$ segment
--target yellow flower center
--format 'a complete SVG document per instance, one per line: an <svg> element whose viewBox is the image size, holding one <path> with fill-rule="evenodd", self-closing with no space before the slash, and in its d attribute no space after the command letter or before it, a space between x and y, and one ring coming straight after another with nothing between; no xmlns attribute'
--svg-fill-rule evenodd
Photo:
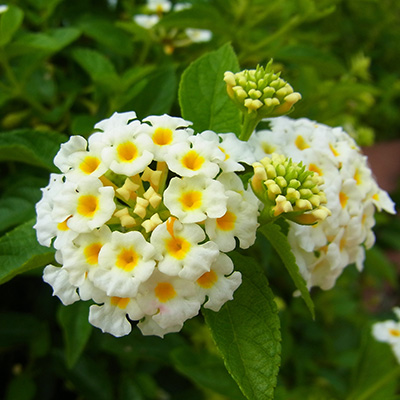
<svg viewBox="0 0 400 400"><path fill-rule="evenodd" d="M138 151L136 146L131 142L127 142L121 144L117 146L117 152L119 159L123 162L130 162L134 160L138 155Z"/></svg>
<svg viewBox="0 0 400 400"><path fill-rule="evenodd" d="M303 137L300 135L298 135L295 141L295 143L296 147L300 150L304 150L310 147Z"/></svg>
<svg viewBox="0 0 400 400"><path fill-rule="evenodd" d="M321 176L323 175L323 173L321 169L316 165L312 163L309 166L309 170L316 173Z"/></svg>
<svg viewBox="0 0 400 400"><path fill-rule="evenodd" d="M336 157L340 155L340 153L334 148L332 144L329 144L329 147L332 152L334 155Z"/></svg>
<svg viewBox="0 0 400 400"><path fill-rule="evenodd" d="M201 277L197 279L197 283L200 284L198 285L205 289L209 289L210 288L217 282L218 278L217 274L212 270L211 271L204 273Z"/></svg>
<svg viewBox="0 0 400 400"><path fill-rule="evenodd" d="M225 157L224 161L228 160L230 157L230 155L226 153L224 149L223 148L219 146L218 148L224 153Z"/></svg>
<svg viewBox="0 0 400 400"><path fill-rule="evenodd" d="M182 162L183 166L187 168L188 169L195 171L199 170L202 166L205 160L204 157L200 156L195 150L191 150L183 157Z"/></svg>
<svg viewBox="0 0 400 400"><path fill-rule="evenodd" d="M360 185L362 182L361 175L358 169L357 168L354 174L353 178L356 182L357 185Z"/></svg>
<svg viewBox="0 0 400 400"><path fill-rule="evenodd" d="M227 211L222 217L218 218L217 218L216 222L219 229L225 231L231 231L233 228L234 230L235 222L237 218L235 214L229 211Z"/></svg>
<svg viewBox="0 0 400 400"><path fill-rule="evenodd" d="M389 331L390 335L397 337L400 337L400 330L398 329L390 329Z"/></svg>
<svg viewBox="0 0 400 400"><path fill-rule="evenodd" d="M152 139L155 144L161 146L167 145L171 143L173 138L172 131L172 130L167 128L163 128L159 127L161 128L157 128L153 134Z"/></svg>
<svg viewBox="0 0 400 400"><path fill-rule="evenodd" d="M98 263L98 256L100 251L102 247L102 243L93 243L85 248L84 250L84 254L86 259L86 262L91 265L94 265Z"/></svg>
<svg viewBox="0 0 400 400"><path fill-rule="evenodd" d="M92 156L88 156L84 158L79 167L85 174L89 175L95 171L98 167L100 164L100 160L96 157Z"/></svg>
<svg viewBox="0 0 400 400"><path fill-rule="evenodd" d="M339 194L339 198L342 209L343 207L344 209L347 204L349 198L345 193L341 192Z"/></svg>
<svg viewBox="0 0 400 400"><path fill-rule="evenodd" d="M166 240L166 247L169 254L175 258L179 260L181 260L185 258L187 253L190 251L191 245L188 241L181 237L175 237L175 236L171 238Z"/></svg>
<svg viewBox="0 0 400 400"><path fill-rule="evenodd" d="M183 194L179 200L181 203L184 209L189 210L194 210L200 208L202 204L202 192L198 191L191 191Z"/></svg>
<svg viewBox="0 0 400 400"><path fill-rule="evenodd" d="M155 294L158 299L160 302L164 303L174 298L177 294L174 288L171 283L165 282L161 282L156 286L155 290Z"/></svg>
<svg viewBox="0 0 400 400"><path fill-rule="evenodd" d="M94 215L98 209L98 199L96 196L92 195L84 195L79 198L78 202L77 211L79 214L89 218L94 216Z"/></svg>
<svg viewBox="0 0 400 400"><path fill-rule="evenodd" d="M124 309L126 308L130 301L130 299L128 298L122 298L114 296L115 297L111 297L110 304L111 302L111 305Z"/></svg>
<svg viewBox="0 0 400 400"><path fill-rule="evenodd" d="M127 272L129 272L133 270L137 265L138 264L139 258L138 254L131 248L129 249L122 249L118 255L117 258L116 265L117 267L122 269Z"/></svg>
<svg viewBox="0 0 400 400"><path fill-rule="evenodd" d="M66 220L57 224L57 229L61 231L68 231L69 229L68 224L67 226L67 222L69 218L66 219Z"/></svg>

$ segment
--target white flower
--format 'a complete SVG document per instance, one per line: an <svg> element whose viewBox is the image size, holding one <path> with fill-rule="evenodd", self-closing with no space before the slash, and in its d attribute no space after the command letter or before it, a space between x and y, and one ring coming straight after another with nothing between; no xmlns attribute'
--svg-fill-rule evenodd
<svg viewBox="0 0 400 400"><path fill-rule="evenodd" d="M167 154L171 151L170 147L177 143L186 142L189 136L193 133L192 129L187 129L192 123L181 118L172 117L165 114L161 116L149 116L142 121L151 123L151 126L144 124L142 130L149 135L154 145L153 147L154 159L157 161L164 161Z"/></svg>
<svg viewBox="0 0 400 400"><path fill-rule="evenodd" d="M171 147L170 151L165 157L167 163L170 170L184 177L190 177L198 175L204 175L213 178L219 173L220 169L218 162L225 160L225 154L216 146L210 145L210 135L214 135L216 143L220 143L218 137L214 132L207 131L206 135L200 134L188 137L188 141L179 143Z"/></svg>
<svg viewBox="0 0 400 400"><path fill-rule="evenodd" d="M168 0L147 0L147 6L149 10L159 13L165 13L170 11L172 7L172 3Z"/></svg>
<svg viewBox="0 0 400 400"><path fill-rule="evenodd" d="M131 111L131 112L118 113L116 112L109 118L102 120L95 124L95 129L98 129L103 131L117 129L121 127L121 126L130 125L127 123L134 121L137 117L135 112Z"/></svg>
<svg viewBox="0 0 400 400"><path fill-rule="evenodd" d="M104 296L101 301L103 305L91 305L89 311L89 322L103 331L111 334L117 337L120 337L129 334L131 331L131 325L127 319L127 315L131 320L138 320L144 316L137 303L134 298L125 298Z"/></svg>
<svg viewBox="0 0 400 400"><path fill-rule="evenodd" d="M171 213L184 223L191 223L200 222L206 219L206 217L213 218L221 218L226 212L227 198L224 187L221 183L201 175L189 178L185 177L180 179L176 177L171 180L168 187L164 193L164 203Z"/></svg>
<svg viewBox="0 0 400 400"><path fill-rule="evenodd" d="M138 14L133 17L133 18L136 24L146 29L150 29L158 23L160 19L158 15L152 15Z"/></svg>
<svg viewBox="0 0 400 400"><path fill-rule="evenodd" d="M190 3L177 3L176 5L175 3L174 10L176 12L178 12L186 9L190 9L192 6L192 4Z"/></svg>
<svg viewBox="0 0 400 400"><path fill-rule="evenodd" d="M61 145L61 149L54 158L54 163L63 173L67 175L69 180L77 181L83 177L90 176L98 178L107 171L107 167L102 163L100 154L87 151L87 142L82 136L72 136L69 141Z"/></svg>
<svg viewBox="0 0 400 400"><path fill-rule="evenodd" d="M69 305L80 299L80 298L77 292L77 287L70 284L69 280L69 276L68 272L64 268L56 267L52 265L49 265L45 267L43 274L43 280L47 283L51 285L53 289L53 296L57 296L61 300L64 305Z"/></svg>
<svg viewBox="0 0 400 400"><path fill-rule="evenodd" d="M151 237L151 242L158 252L162 257L158 264L158 270L167 275L176 276L193 281L200 277L203 273L209 271L211 265L215 260L219 253L217 245L210 241L200 245L198 243L203 242L206 236L202 228L195 224L182 224L174 218L170 218L169 220L156 228Z"/></svg>
<svg viewBox="0 0 400 400"><path fill-rule="evenodd" d="M216 261L212 265L210 271L203 274L196 282L200 291L203 296L207 296L207 300L204 307L217 312L227 300L233 300L233 293L241 285L241 274L237 271L233 272L234 267L232 261L227 255L220 253Z"/></svg>
<svg viewBox="0 0 400 400"><path fill-rule="evenodd" d="M5 13L8 9L9 8L8 5L0 5L0 14Z"/></svg>
<svg viewBox="0 0 400 400"><path fill-rule="evenodd" d="M206 42L210 41L212 38L212 32L209 30L188 28L184 30L187 36L191 41L195 43Z"/></svg>
<svg viewBox="0 0 400 400"><path fill-rule="evenodd" d="M198 314L201 304L199 294L195 283L178 277L174 277L163 274L159 271L155 270L150 278L141 286L137 297L137 301L140 307L147 316L139 322L138 326L144 335L155 335L163 337L166 333L179 331L186 320L193 317Z"/></svg>
<svg viewBox="0 0 400 400"><path fill-rule="evenodd" d="M96 286L105 291L108 296L131 297L135 296L141 283L147 280L152 273L156 263L155 258L155 250L153 246L145 240L143 236L140 232L134 231L123 233L114 230L111 236L111 240L102 247L98 256L98 262L99 266L96 270L93 277L93 281Z"/></svg>
<svg viewBox="0 0 400 400"><path fill-rule="evenodd" d="M74 285L78 287L84 284L85 280L88 278L92 280L94 272L98 266L98 257L101 249L111 238L111 231L106 224L89 233L83 233L76 237L73 241L60 249L63 257L63 268L68 270L70 282Z"/></svg>
<svg viewBox="0 0 400 400"><path fill-rule="evenodd" d="M66 181L62 189L58 195L54 197L54 208L52 212L52 216L56 222L62 222L66 221L68 228L79 233L89 232L94 229L100 227L110 219L115 209L114 196L114 189L111 187L104 187L98 179L92 178L85 178L77 182L72 182Z"/></svg>

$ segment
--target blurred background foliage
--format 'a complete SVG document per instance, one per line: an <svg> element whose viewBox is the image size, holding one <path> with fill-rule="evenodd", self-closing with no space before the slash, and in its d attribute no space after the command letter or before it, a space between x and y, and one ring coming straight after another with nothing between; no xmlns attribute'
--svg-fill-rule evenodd
<svg viewBox="0 0 400 400"><path fill-rule="evenodd" d="M94 123L116 112L135 110L140 118L153 114L179 115L177 92L181 73L193 61L203 54L231 41L243 68L253 68L274 58L274 66L303 98L292 114L293 118L307 117L332 126L341 125L362 145L372 145L374 141L390 141L398 138L400 125L400 3L396 0L193 0L191 8L168 13L150 31L133 22L133 15L146 12L146 2L130 0L108 1L96 0L17 0L7 2L8 12L0 14L0 128L3 133L10 131L35 154L42 154L51 161L60 143L54 135L54 147L41 148L39 137L62 133L67 141L70 134L90 135ZM187 323L182 334L169 334L165 339L142 337L136 328L128 337L117 339L93 329L87 322L87 303L63 307L41 280L41 267L10 280L0 287L0 397L7 400L54 399L244 399L226 371L201 316ZM377 246L368 252L365 269L361 275L352 266L347 268L332 291L313 290L317 316L313 322L301 299L292 297L293 287L269 245L260 239L253 251L265 268L279 305L283 335L282 368L276 393L276 399L307 399L388 400L400 399L395 375L387 378L383 371L399 372L389 348L370 339L370 326L373 321L391 317L390 308L399 303L398 272L386 252L400 250L400 225L397 219L379 214L376 228ZM46 186L51 167L41 158L26 165L25 158L31 157L0 134L0 233L5 234L16 227L21 238L25 232L22 224L35 217L34 204L41 198L40 187ZM180 47L174 45L174 35L186 28L209 29L213 34L211 41ZM6 235L0 238L0 262L4 257ZM45 265L53 255L44 254L35 264ZM391 196L399 202L399 185Z"/></svg>

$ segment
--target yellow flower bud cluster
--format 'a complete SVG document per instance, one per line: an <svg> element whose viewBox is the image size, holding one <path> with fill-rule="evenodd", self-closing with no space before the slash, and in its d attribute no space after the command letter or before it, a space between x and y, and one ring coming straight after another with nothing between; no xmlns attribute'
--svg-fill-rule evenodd
<svg viewBox="0 0 400 400"><path fill-rule="evenodd" d="M224 79L227 85L227 91L232 100L236 103L243 112L252 113L257 113L260 118L273 117L283 115L289 113L295 103L301 99L300 93L294 91L291 85L281 78L279 73L274 73L271 67L272 59L265 68L259 65L255 70L244 70L235 74L229 71L225 72Z"/></svg>
<svg viewBox="0 0 400 400"><path fill-rule="evenodd" d="M283 214L289 219L302 224L313 224L324 219L331 214L328 208L324 206L327 201L325 194L320 187L324 182L322 177L315 173L306 169L306 166L301 163L296 163L283 155L273 153L270 157L265 157L259 162L253 163L254 174L250 181L253 190L259 199L263 202L265 206L263 214L267 221L273 219Z"/></svg>

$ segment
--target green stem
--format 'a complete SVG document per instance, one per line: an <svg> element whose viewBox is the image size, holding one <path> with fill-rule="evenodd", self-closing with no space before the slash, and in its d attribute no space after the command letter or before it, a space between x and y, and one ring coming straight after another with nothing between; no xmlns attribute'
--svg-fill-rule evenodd
<svg viewBox="0 0 400 400"><path fill-rule="evenodd" d="M248 141L251 135L260 121L262 119L255 113L252 113L248 114L244 114L244 116L241 133L240 134L239 139L243 141Z"/></svg>

